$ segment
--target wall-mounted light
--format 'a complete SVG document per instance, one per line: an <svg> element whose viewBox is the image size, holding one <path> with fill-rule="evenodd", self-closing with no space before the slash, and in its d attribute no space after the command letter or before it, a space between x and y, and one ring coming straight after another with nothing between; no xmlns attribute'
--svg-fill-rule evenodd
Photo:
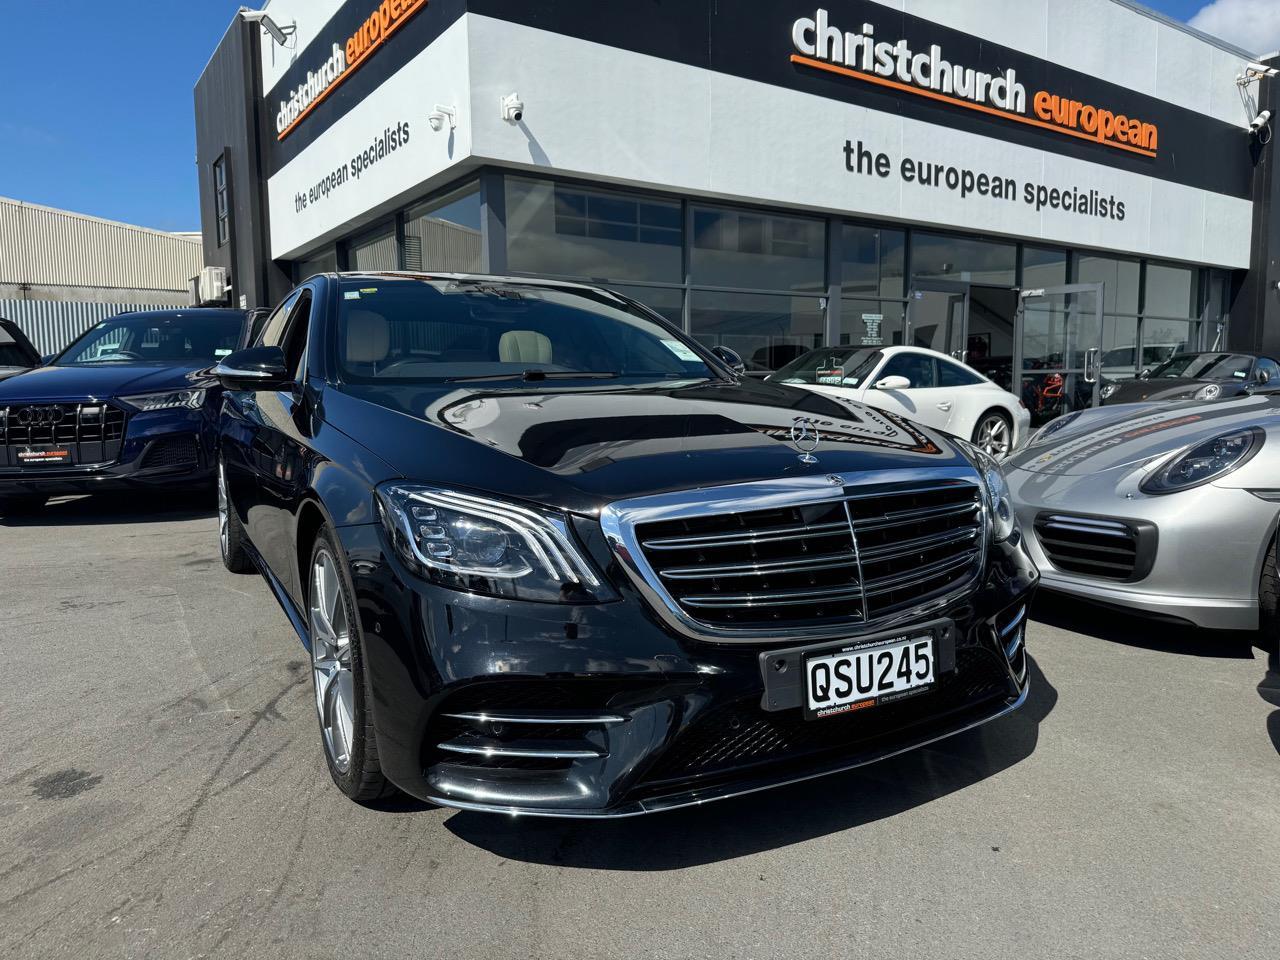
<svg viewBox="0 0 1280 960"><path fill-rule="evenodd" d="M443 129L446 123L451 131L456 128L456 109L451 106L436 104L432 113L428 115L427 119L432 130L437 132Z"/></svg>
<svg viewBox="0 0 1280 960"><path fill-rule="evenodd" d="M280 26L270 17L266 11L257 11L241 8L238 15L247 22L259 24L265 32L269 34L275 42L282 46L289 46L289 38L296 34L296 21L284 26Z"/></svg>

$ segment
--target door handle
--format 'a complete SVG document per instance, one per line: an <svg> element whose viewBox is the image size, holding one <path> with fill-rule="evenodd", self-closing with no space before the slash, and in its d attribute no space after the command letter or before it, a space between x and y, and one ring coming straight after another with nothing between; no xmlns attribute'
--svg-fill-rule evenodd
<svg viewBox="0 0 1280 960"><path fill-rule="evenodd" d="M1096 383L1098 374L1099 356L1100 348L1094 347L1087 350L1085 354L1084 371L1084 379L1086 383Z"/></svg>
<svg viewBox="0 0 1280 960"><path fill-rule="evenodd" d="M941 401L936 404L938 409L945 412L950 411L952 405L952 401Z"/></svg>

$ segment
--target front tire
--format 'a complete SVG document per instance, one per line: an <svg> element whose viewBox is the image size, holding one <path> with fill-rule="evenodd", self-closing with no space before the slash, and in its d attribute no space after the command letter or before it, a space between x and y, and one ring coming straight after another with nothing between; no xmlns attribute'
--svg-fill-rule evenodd
<svg viewBox="0 0 1280 960"><path fill-rule="evenodd" d="M380 799L396 791L381 771L372 719L372 691L364 662L362 641L353 590L333 534L327 526L319 530L312 552L309 570L307 604L311 643L313 689L326 762L334 783L351 800L362 803Z"/></svg>
<svg viewBox="0 0 1280 960"><path fill-rule="evenodd" d="M1274 669L1280 669L1280 577L1277 573L1277 540L1273 538L1265 558L1259 580L1259 637L1269 657L1269 665Z"/></svg>
<svg viewBox="0 0 1280 960"><path fill-rule="evenodd" d="M993 410L988 410L979 418L972 436L973 443L998 461L1002 460L1012 452L1013 444L1013 429L1012 422L1006 414Z"/></svg>
<svg viewBox="0 0 1280 960"><path fill-rule="evenodd" d="M217 472L217 484L219 539L222 560L227 570L234 573L251 573L254 567L246 549L247 537L237 514L230 502L224 462L219 456Z"/></svg>

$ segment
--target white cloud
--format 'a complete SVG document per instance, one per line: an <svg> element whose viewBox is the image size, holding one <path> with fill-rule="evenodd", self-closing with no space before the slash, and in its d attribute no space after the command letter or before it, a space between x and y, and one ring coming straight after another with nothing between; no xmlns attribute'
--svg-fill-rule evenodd
<svg viewBox="0 0 1280 960"><path fill-rule="evenodd" d="M1189 20L1190 26L1257 54L1280 50L1280 0L1212 0Z"/></svg>

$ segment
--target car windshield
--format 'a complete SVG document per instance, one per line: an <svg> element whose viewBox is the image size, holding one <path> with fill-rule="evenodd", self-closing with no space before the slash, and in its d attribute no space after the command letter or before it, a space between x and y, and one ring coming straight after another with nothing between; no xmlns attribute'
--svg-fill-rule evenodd
<svg viewBox="0 0 1280 960"><path fill-rule="evenodd" d="M34 359L22 345L0 324L0 368L24 368L30 366Z"/></svg>
<svg viewBox="0 0 1280 960"><path fill-rule="evenodd" d="M1150 378L1179 378L1229 380L1234 379L1241 380L1246 379L1253 364L1253 358L1245 355L1222 353L1177 354L1151 372Z"/></svg>
<svg viewBox="0 0 1280 960"><path fill-rule="evenodd" d="M194 312L124 316L103 321L76 340L53 362L60 366L96 364L152 362L161 363L213 363L237 349L243 321L234 314L200 315Z"/></svg>
<svg viewBox="0 0 1280 960"><path fill-rule="evenodd" d="M778 382L794 384L812 384L856 386L869 374L879 361L882 352L874 348L843 347L814 349L792 361L767 379Z"/></svg>
<svg viewBox="0 0 1280 960"><path fill-rule="evenodd" d="M606 292L499 281L373 277L339 282L338 336L340 365L344 380L356 383L477 381L592 380L643 382L703 380L718 376L696 347L678 333L627 302Z"/></svg>

